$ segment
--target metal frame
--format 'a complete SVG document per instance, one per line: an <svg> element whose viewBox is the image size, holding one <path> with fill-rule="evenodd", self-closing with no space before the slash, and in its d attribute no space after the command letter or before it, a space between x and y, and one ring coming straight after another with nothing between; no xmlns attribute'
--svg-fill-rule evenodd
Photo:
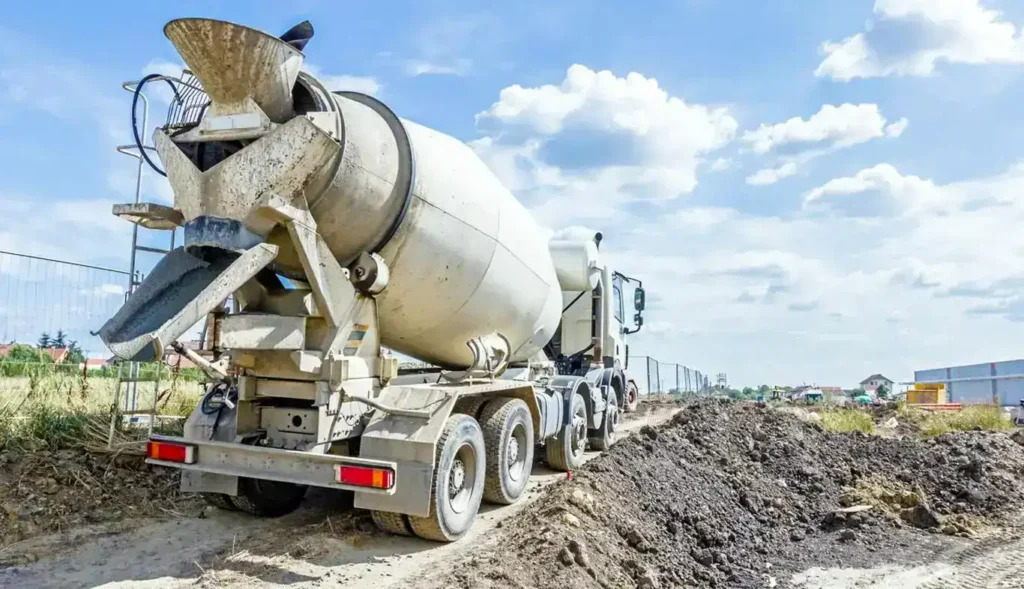
<svg viewBox="0 0 1024 589"><path fill-rule="evenodd" d="M177 437L151 436L150 440L196 446L195 461L191 464L164 461L147 458L146 463L193 471L205 472L221 475L263 479L388 496L394 494L399 485L399 478L404 474L393 461L270 448L231 442L199 441ZM335 468L340 465L349 465L376 468L388 468L395 472L395 483L387 490L337 483Z"/></svg>
<svg viewBox="0 0 1024 589"><path fill-rule="evenodd" d="M113 403L113 410L108 439L108 448L112 447L115 433L115 421L118 415L117 408L123 404L122 415L130 416L131 421L135 421L137 415L148 414L147 434L152 435L158 407L160 381L162 366L158 365L156 378L154 382L153 402L148 411L139 411L138 406L138 386L141 374L141 365L137 362L120 365ZM125 296L126 302L141 280L137 267L137 255L139 251L164 255L175 248L176 229L171 230L170 242L168 250L138 245L140 223L134 221L133 226L128 277L128 284ZM141 201L141 185L144 169L145 160L138 146L133 144L116 146L116 152L135 158L137 162L135 185L134 205L139 205ZM142 127L141 134L143 138L148 134L149 114L149 100L144 92L137 92L143 103ZM130 93L136 94L140 80L123 82L121 88ZM181 80L167 76L162 76L153 80L166 80L183 84ZM140 149L155 151L155 147L142 145ZM174 107L174 100L168 114Z"/></svg>

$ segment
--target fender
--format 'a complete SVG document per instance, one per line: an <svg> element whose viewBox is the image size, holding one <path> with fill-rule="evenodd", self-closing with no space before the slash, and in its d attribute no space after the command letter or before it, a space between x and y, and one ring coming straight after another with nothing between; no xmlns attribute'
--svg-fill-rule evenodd
<svg viewBox="0 0 1024 589"><path fill-rule="evenodd" d="M594 396L591 387L583 377L573 376L558 376L551 379L548 384L548 388L559 392L563 398L563 414L562 425L568 425L572 416L571 402L574 395L578 393L583 399L587 414L588 426L594 419Z"/></svg>

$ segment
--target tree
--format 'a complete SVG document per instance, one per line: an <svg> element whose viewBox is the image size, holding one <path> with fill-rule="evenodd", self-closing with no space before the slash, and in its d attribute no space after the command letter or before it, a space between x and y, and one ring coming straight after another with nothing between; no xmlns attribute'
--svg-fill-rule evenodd
<svg viewBox="0 0 1024 589"><path fill-rule="evenodd" d="M37 363L51 361L49 354L41 354L30 346L23 344L14 345L4 358L4 360L14 363Z"/></svg>
<svg viewBox="0 0 1024 589"><path fill-rule="evenodd" d="M67 353L64 358L63 362L70 364L81 364L85 362L85 358L83 352L74 339L67 344Z"/></svg>
<svg viewBox="0 0 1024 589"><path fill-rule="evenodd" d="M43 349L51 347L52 341L48 333L47 332L43 332L40 337L37 343L38 348Z"/></svg>
<svg viewBox="0 0 1024 589"><path fill-rule="evenodd" d="M767 384L763 384L758 387L757 394L758 392L758 394L767 396L770 392L771 388Z"/></svg>
<svg viewBox="0 0 1024 589"><path fill-rule="evenodd" d="M50 347L57 348L64 348L68 346L66 341L67 335L63 331L59 329L55 337L51 339L50 343Z"/></svg>
<svg viewBox="0 0 1024 589"><path fill-rule="evenodd" d="M876 390L876 394L879 399L888 399L890 394L889 388L886 384L881 384Z"/></svg>

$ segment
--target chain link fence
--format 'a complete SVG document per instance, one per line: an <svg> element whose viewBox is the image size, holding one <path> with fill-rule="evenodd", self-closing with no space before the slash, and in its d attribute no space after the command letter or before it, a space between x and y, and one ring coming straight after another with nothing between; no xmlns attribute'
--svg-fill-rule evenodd
<svg viewBox="0 0 1024 589"><path fill-rule="evenodd" d="M678 363L663 362L649 356L630 357L629 371L635 380L642 394L662 393L679 395L688 394L710 394L712 385L709 374Z"/></svg>

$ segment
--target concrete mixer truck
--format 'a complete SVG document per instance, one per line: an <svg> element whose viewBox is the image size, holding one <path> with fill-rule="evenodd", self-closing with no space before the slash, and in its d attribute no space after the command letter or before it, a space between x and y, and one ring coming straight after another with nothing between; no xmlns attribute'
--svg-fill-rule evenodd
<svg viewBox="0 0 1024 589"><path fill-rule="evenodd" d="M147 203L115 206L115 214L149 228L182 229L185 244L167 253L98 333L115 355L130 361L159 361L171 347L195 360L211 378L205 395L178 437L152 435L147 444L147 462L182 469L181 489L201 494L217 506L273 517L297 508L308 486L353 491L355 508L370 510L377 525L386 531L440 541L455 541L470 529L482 501L508 505L522 497L536 454L555 470L570 471L580 465L586 447L605 449L613 442L619 414L636 407L638 387L629 374L627 336L641 328L645 303L643 286L601 260L601 234L579 239L552 239L464 142L398 117L375 97L352 92L332 92L302 68L303 50L314 34L308 21L278 37L228 22L192 18L170 21L163 30L188 67L181 77L147 76L135 88L136 102L146 83L169 83L174 90L168 121L153 132L153 158L132 121L136 144L144 160L167 178L174 193L173 207ZM194 325L209 325L201 354L177 343ZM404 375L390 349L436 367Z"/></svg>

